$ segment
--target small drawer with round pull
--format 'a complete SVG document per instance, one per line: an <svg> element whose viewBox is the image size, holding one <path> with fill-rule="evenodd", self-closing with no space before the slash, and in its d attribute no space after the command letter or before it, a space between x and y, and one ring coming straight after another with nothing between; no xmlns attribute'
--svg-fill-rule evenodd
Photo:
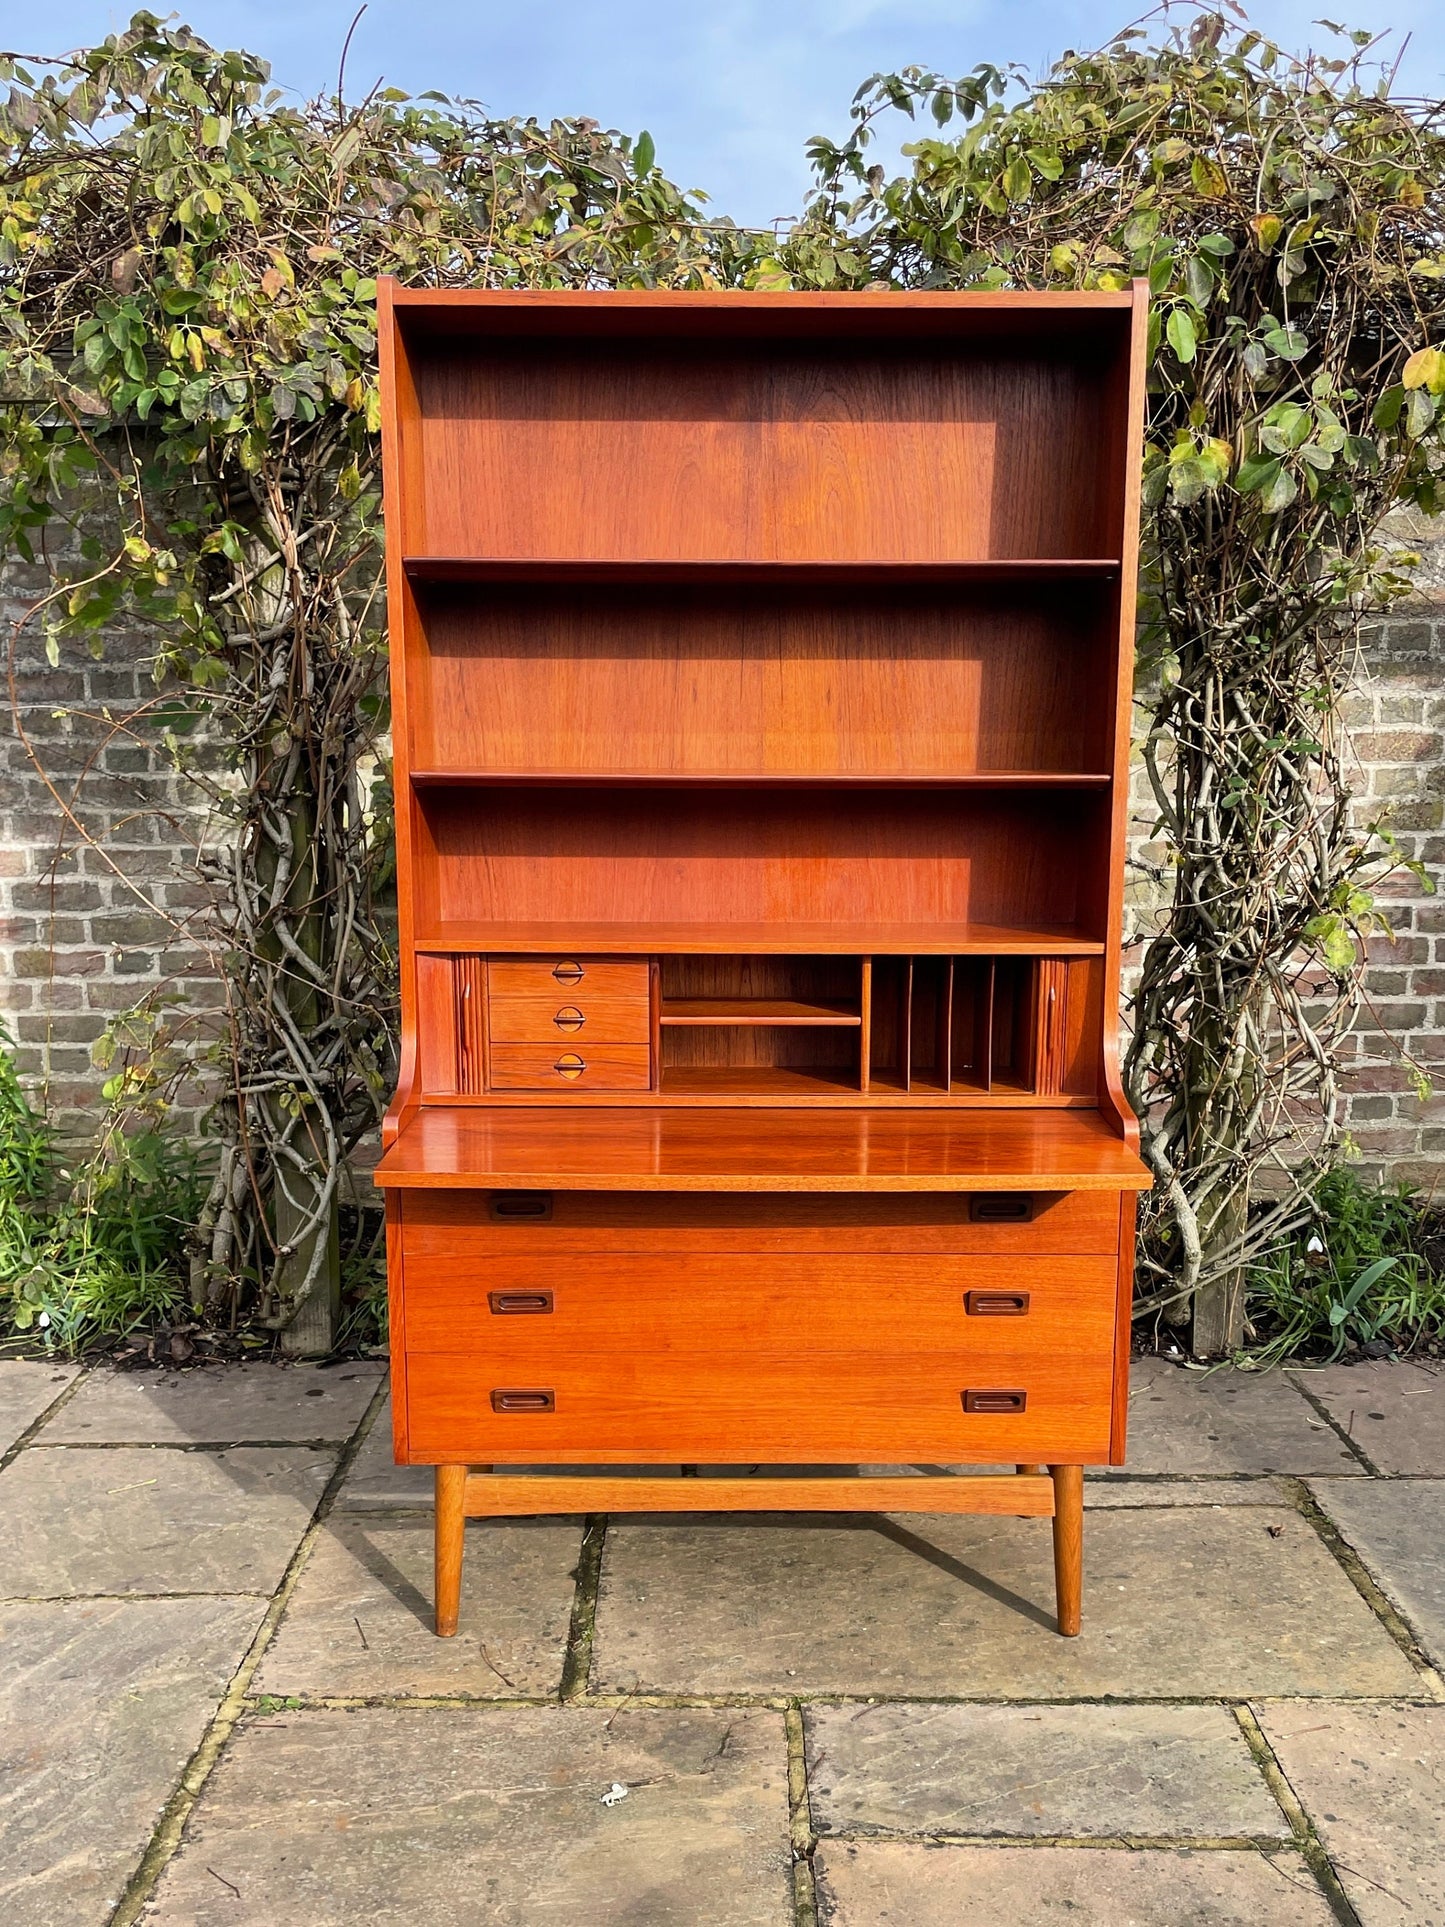
<svg viewBox="0 0 1445 1927"><path fill-rule="evenodd" d="M650 1009L647 997L626 997L585 993L566 994L556 989L548 995L500 996L493 992L489 1007L489 1027L492 1044L565 1042L580 1050L595 1044L648 1044L650 1032Z"/></svg>
<svg viewBox="0 0 1445 1927"><path fill-rule="evenodd" d="M555 1043L494 1043L491 1052L491 1086L499 1090L648 1090L651 1085L651 1051L647 1042L598 1045L559 1037Z"/></svg>
<svg viewBox="0 0 1445 1927"><path fill-rule="evenodd" d="M645 1005L649 995L650 964L647 958L598 958L580 954L567 956L491 958L488 965L489 991L492 998L551 998L555 1005L613 998L641 1000Z"/></svg>

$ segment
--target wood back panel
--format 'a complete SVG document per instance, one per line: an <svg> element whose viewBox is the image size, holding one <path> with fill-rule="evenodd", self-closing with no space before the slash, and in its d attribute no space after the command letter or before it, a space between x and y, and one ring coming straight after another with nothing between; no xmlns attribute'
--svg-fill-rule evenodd
<svg viewBox="0 0 1445 1927"><path fill-rule="evenodd" d="M412 763L417 769L574 773L780 774L929 776L992 771L1107 772L1112 757L1111 593L1101 585L1075 584L1063 592L1052 586L888 593L651 589L569 591L428 589L421 598L426 641L414 658Z"/></svg>
<svg viewBox="0 0 1445 1927"><path fill-rule="evenodd" d="M1088 349L1075 355L1066 336L1046 351L887 349L806 344L653 343L642 353L631 343L429 341L413 352L424 464L418 552L438 556L903 561L1102 555L1110 523L1106 423L1108 364Z"/></svg>
<svg viewBox="0 0 1445 1927"><path fill-rule="evenodd" d="M976 923L1053 928L1101 937L1103 904L1080 896L1088 841L1099 834L1103 799L1084 793L1066 798L925 791L781 791L754 786L727 791L684 790L659 796L631 789L482 790L426 792L422 813L430 845L423 862L422 928L435 941L469 920L570 923L870 926L886 921L922 926Z"/></svg>

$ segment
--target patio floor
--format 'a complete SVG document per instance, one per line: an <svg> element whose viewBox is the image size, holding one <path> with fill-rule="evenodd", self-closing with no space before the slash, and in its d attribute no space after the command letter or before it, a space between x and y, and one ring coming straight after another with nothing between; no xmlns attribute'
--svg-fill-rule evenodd
<svg viewBox="0 0 1445 1927"><path fill-rule="evenodd" d="M208 1367L170 1375L0 1362L0 1917L11 1927L121 1924L557 1923L559 1927L983 1926L1290 1927L1445 1923L1445 1370L1389 1362L1255 1377L1188 1372L1154 1359L1135 1362L1129 1467L1087 1480L1084 1631L1076 1642L1055 1636L1047 1522L919 1515L472 1522L458 1638L430 1634L429 1475L391 1466L385 1380L380 1367Z"/></svg>

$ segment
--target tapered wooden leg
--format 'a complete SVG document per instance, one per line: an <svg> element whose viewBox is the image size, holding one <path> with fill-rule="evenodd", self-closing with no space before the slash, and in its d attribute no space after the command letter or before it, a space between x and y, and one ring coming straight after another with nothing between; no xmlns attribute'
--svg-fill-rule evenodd
<svg viewBox="0 0 1445 1927"><path fill-rule="evenodd" d="M1083 1509L1083 1468L1077 1464L1050 1467L1054 1487L1055 1505L1053 1536L1058 1630L1062 1636L1077 1636L1081 1623Z"/></svg>
<svg viewBox="0 0 1445 1927"><path fill-rule="evenodd" d="M468 1469L466 1465L440 1465L435 1468L435 1631L441 1637L455 1636L459 1614L465 1523L465 1492Z"/></svg>

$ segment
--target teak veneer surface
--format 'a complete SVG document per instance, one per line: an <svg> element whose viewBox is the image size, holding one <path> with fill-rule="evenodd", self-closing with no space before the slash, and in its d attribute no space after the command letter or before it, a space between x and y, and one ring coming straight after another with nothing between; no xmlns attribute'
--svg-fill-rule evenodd
<svg viewBox="0 0 1445 1927"><path fill-rule="evenodd" d="M1117 1255L1121 1230L1117 1194L1105 1191L1039 1192L1031 1196L1027 1218L1015 1221L975 1216L980 1200L961 1192L746 1193L559 1191L544 1197L502 1198L503 1205L543 1208L544 1217L493 1216L493 1193L419 1188L396 1194L391 1203L405 1253L427 1263L449 1260L460 1266L487 1261L613 1253L824 1252L1030 1257Z"/></svg>
<svg viewBox="0 0 1445 1927"><path fill-rule="evenodd" d="M603 776L645 771L653 781L674 775L866 778L1012 773L1082 774L1105 771L1111 751L1112 701L1101 672L1108 642L1105 602L1094 593L1032 587L970 594L861 593L833 585L811 592L551 592L435 593L422 605L426 641L414 664L412 763L433 781L449 768Z"/></svg>
<svg viewBox="0 0 1445 1927"><path fill-rule="evenodd" d="M751 786L725 794L680 790L663 805L638 789L599 789L424 791L423 818L434 893L423 899L427 918L443 929L472 918L532 921L806 925L825 922L1078 925L1101 936L1106 909L1089 856L1107 814L1106 799L1087 793L1069 798L918 791L775 792Z"/></svg>
<svg viewBox="0 0 1445 1927"><path fill-rule="evenodd" d="M404 1187L669 1191L1143 1190L1152 1183L1146 1166L1095 1111L910 1112L905 1110L827 1110L809 1114L806 1122L760 1109L695 1111L648 1107L593 1112L438 1106L419 1109L375 1169L375 1182L384 1189Z"/></svg>
<svg viewBox="0 0 1445 1927"><path fill-rule="evenodd" d="M477 552L478 508L485 512L484 552L510 557L914 561L1117 555L1118 517L1106 474L1108 391L1104 367L1059 345L979 355L927 346L906 354L814 341L802 345L653 344L644 356L629 346L561 341L436 344L412 368L422 432L422 488L412 506L408 554L454 556Z"/></svg>
<svg viewBox="0 0 1445 1927"><path fill-rule="evenodd" d="M456 1631L465 1514L641 1507L894 1506L1053 1515L1060 1631L1078 1632L1082 1465L1124 1457L1134 1196L1150 1183L1118 1077L1117 1034L1148 290L1100 294L440 293L385 284L379 297L396 787L404 1069L384 1133L397 1456L437 1464L437 1630ZM1048 1464L1052 1478L695 1480L507 1476L510 1465L744 1464Z"/></svg>

